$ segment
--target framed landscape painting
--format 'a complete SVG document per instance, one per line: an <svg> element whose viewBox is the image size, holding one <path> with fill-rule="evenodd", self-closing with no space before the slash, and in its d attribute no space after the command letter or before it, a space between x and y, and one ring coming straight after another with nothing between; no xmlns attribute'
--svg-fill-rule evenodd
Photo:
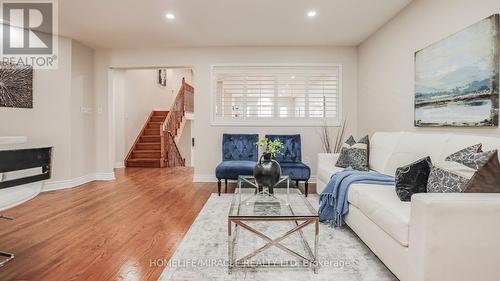
<svg viewBox="0 0 500 281"><path fill-rule="evenodd" d="M499 96L498 88L499 84L498 74L499 70L498 44L499 38L499 15L495 14L469 27L415 53L415 126L498 126Z"/></svg>

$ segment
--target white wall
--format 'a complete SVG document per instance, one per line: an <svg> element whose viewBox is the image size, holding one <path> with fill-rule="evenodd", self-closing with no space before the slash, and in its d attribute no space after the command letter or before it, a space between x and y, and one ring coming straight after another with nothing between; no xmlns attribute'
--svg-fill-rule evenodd
<svg viewBox="0 0 500 281"><path fill-rule="evenodd" d="M125 129L125 101L126 91L125 74L126 70L113 70L112 80L113 85L112 86L114 98L114 119L115 141L114 168L124 168L125 166L124 160L128 152L125 144L126 140Z"/></svg>
<svg viewBox="0 0 500 281"><path fill-rule="evenodd" d="M114 69L112 77L115 111L115 168L123 167L123 162L126 156L144 125L151 112L155 110L168 111L172 104L182 83L182 78L186 76L186 81L191 81L191 74L189 69L167 69L167 83L166 87L160 86L157 82L158 69Z"/></svg>
<svg viewBox="0 0 500 281"><path fill-rule="evenodd" d="M484 0L480 1L468 0L417 0L412 2L395 17L359 46L358 51L358 75L359 79L358 90L358 134L372 133L376 131L394 131L445 132L468 133L487 135L499 135L500 128L417 128L413 126L414 118L414 53L419 50L493 14L500 12L500 0Z"/></svg>
<svg viewBox="0 0 500 281"><path fill-rule="evenodd" d="M112 101L109 97L109 87L107 74L110 67L142 67L150 65L181 66L188 66L193 67L195 92L195 110L196 120L193 127L193 136L196 140L194 152L196 158L195 175L198 179L213 179L214 171L221 158L221 142L223 133L257 133L291 134L298 133L302 134L303 146L303 159L310 164L314 176L316 172L316 154L321 152L320 129L313 127L298 128L291 127L213 127L210 123L210 96L211 88L210 65L224 63L261 63L265 64L274 63L319 63L323 64L334 63L339 63L343 65L343 113L349 118L350 124L348 133L357 132L357 57L356 48L350 47L274 47L266 48L242 47L240 48L177 48L154 50L100 50L96 56L96 88L98 106L102 107L104 112L98 115L98 158L99 168L103 171L110 171L113 166L113 160L114 144L107 142L114 137L109 136L110 117L106 111L112 111Z"/></svg>
<svg viewBox="0 0 500 281"><path fill-rule="evenodd" d="M185 78L186 83L192 83L192 69L188 68L170 68L172 69L167 69L167 87L166 85L167 90L171 93L172 99L170 103L171 104L175 98L182 84L182 78Z"/></svg>
<svg viewBox="0 0 500 281"><path fill-rule="evenodd" d="M95 171L95 110L94 108L95 100L93 88L94 84L93 70L94 66L93 64L94 50L75 41L72 41L71 100L71 170L71 178L76 178L94 173Z"/></svg>

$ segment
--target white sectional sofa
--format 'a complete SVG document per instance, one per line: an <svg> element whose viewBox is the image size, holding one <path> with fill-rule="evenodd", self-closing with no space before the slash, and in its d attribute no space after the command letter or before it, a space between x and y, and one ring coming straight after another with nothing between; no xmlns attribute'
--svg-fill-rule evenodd
<svg viewBox="0 0 500 281"><path fill-rule="evenodd" d="M362 184L353 184L348 191L349 212L345 218L345 222L401 281L472 281L500 281L500 194L437 194L425 193L413 195L411 202L401 202L396 194L394 187ZM483 150L500 149L500 138L451 134L430 134L403 132L377 132L370 138L370 170L393 176L397 168L429 155L433 162L442 160L448 155L468 146L483 143ZM343 168L334 167L339 154L319 154L318 161L317 190L321 193L332 175Z"/></svg>

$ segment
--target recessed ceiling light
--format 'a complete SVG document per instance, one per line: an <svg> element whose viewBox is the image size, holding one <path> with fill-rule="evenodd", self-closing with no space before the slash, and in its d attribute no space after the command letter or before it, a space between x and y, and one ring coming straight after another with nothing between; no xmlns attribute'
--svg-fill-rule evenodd
<svg viewBox="0 0 500 281"><path fill-rule="evenodd" d="M175 19L175 15L171 13L167 13L165 16L166 18L170 20L174 20Z"/></svg>
<svg viewBox="0 0 500 281"><path fill-rule="evenodd" d="M315 12L317 11L312 10L308 12L307 15L307 16L313 18L311 17L315 17L317 13Z"/></svg>

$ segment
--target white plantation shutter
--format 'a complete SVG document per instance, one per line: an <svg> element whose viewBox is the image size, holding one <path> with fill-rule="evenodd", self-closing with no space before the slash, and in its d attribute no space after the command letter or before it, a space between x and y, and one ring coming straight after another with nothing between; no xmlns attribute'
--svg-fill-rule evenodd
<svg viewBox="0 0 500 281"><path fill-rule="evenodd" d="M267 125L303 125L320 126L325 124L330 125L337 125L339 121L340 110L341 68L338 64L333 66L214 66L212 74L214 87L213 91L214 99L214 124Z"/></svg>

